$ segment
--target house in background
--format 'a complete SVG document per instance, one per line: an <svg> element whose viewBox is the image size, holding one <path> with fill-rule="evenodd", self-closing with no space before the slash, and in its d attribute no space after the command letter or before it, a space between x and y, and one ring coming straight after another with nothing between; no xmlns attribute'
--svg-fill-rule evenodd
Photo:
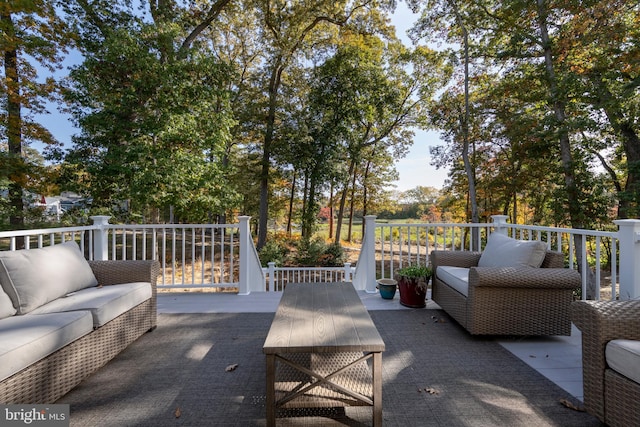
<svg viewBox="0 0 640 427"><path fill-rule="evenodd" d="M59 221L64 213L76 208L81 209L88 209L91 200L72 192L63 192L57 196L46 196L29 193L25 193L24 201L24 205L29 208L41 208L45 217L50 220ZM8 198L8 190L0 190L0 198Z"/></svg>

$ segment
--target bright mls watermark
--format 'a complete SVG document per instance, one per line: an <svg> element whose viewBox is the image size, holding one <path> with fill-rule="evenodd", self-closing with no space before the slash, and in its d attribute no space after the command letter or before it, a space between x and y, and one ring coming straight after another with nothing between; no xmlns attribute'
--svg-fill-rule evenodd
<svg viewBox="0 0 640 427"><path fill-rule="evenodd" d="M21 404L14 404L12 405L0 405L0 427L23 426L54 427L68 427L70 424L70 406L66 404L37 405Z"/></svg>

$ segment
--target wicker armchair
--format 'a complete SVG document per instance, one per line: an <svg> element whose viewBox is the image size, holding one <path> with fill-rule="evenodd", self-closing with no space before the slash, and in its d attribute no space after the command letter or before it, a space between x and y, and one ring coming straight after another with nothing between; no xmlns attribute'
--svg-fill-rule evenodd
<svg viewBox="0 0 640 427"><path fill-rule="evenodd" d="M585 410L610 426L640 426L640 404L637 399L640 394L640 384L620 374L608 367L605 357L605 349L608 342L614 339L640 340L640 300L628 301L577 301L572 304L572 320L582 332L582 352L584 399Z"/></svg>
<svg viewBox="0 0 640 427"><path fill-rule="evenodd" d="M477 267L481 253L468 251L432 251L431 261L434 272L432 283L432 299L444 310L473 335L571 335L570 309L574 290L580 287L580 274L575 270L564 268L564 259L561 253L547 251L543 262L540 268L526 267ZM437 266L451 266L469 268L468 287L468 297L462 294L446 284L437 275Z"/></svg>

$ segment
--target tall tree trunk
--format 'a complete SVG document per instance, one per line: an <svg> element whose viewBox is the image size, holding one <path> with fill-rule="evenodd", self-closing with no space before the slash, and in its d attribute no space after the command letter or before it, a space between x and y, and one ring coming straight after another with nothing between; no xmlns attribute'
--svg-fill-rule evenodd
<svg viewBox="0 0 640 427"><path fill-rule="evenodd" d="M222 165L224 172L224 181L228 186L229 181L228 174L229 160L231 148L231 144L227 144L222 158ZM223 224L227 224L227 213L224 209L218 214L218 223ZM213 155L211 153L209 161L213 163L215 160ZM211 217L212 212L209 216Z"/></svg>
<svg viewBox="0 0 640 427"><path fill-rule="evenodd" d="M301 232L304 236L305 224L305 220L307 212L309 202L310 184L310 172L307 170L305 174L304 185L303 195L303 199L301 211Z"/></svg>
<svg viewBox="0 0 640 427"><path fill-rule="evenodd" d="M281 76L284 67L282 63L282 57L276 59L270 80L269 89L269 101L267 119L263 145L263 153L261 165L260 184L260 192L259 215L258 233L257 250L261 249L266 242L269 211L269 183L271 156L271 150L274 137L277 97L281 81Z"/></svg>
<svg viewBox="0 0 640 427"><path fill-rule="evenodd" d="M295 168L293 171L293 175L289 202L288 215L286 230L288 236L291 237L292 233L292 225L293 207L295 195L296 182L297 174Z"/></svg>
<svg viewBox="0 0 640 427"><path fill-rule="evenodd" d="M595 83L599 91L600 99L598 105L605 113L613 129L619 136L622 142L627 162L627 177L624 188L617 187L619 204L618 207L618 218L621 219L631 218L640 216L640 138L634 128L633 123L629 122L624 116L616 102L614 97L608 89L605 82L600 78ZM601 159L604 165L604 159Z"/></svg>
<svg viewBox="0 0 640 427"><path fill-rule="evenodd" d="M346 197L348 192L349 186L349 180L347 179L344 186L341 196L339 208L338 212L338 216L336 230L336 234L334 240L336 244L340 244L341 234L341 230L343 219L346 201ZM350 177L355 167L355 162L352 158L350 161L348 176Z"/></svg>
<svg viewBox="0 0 640 427"><path fill-rule="evenodd" d="M479 223L479 218L475 182L475 165L469 160L469 122L470 118L469 87L469 38L466 26L459 12L458 6L454 0L448 0L455 14L456 20L462 31L463 35L464 63L464 102L465 108L462 126L463 142L463 147L462 156L469 187L469 200L471 207L471 222L475 223ZM476 251L480 250L480 230L474 228L472 233L472 250Z"/></svg>
<svg viewBox="0 0 640 427"><path fill-rule="evenodd" d="M7 101L7 131L8 149L11 165L9 173L10 184L8 190L9 201L12 208L10 216L10 223L13 229L23 228L24 222L23 187L21 183L24 182L24 161L22 157L22 131L20 78L18 68L18 51L12 43L8 43L4 55L4 64L6 80ZM15 28L10 13L4 10L0 16L0 20L10 38L15 37Z"/></svg>
<svg viewBox="0 0 640 427"><path fill-rule="evenodd" d="M354 170L351 187L351 191L350 208L349 217L348 230L347 241L352 243L352 232L354 212L355 196L356 178L357 172L357 168L354 168Z"/></svg>
<svg viewBox="0 0 640 427"><path fill-rule="evenodd" d="M334 208L333 204L334 200L333 201L334 196L333 191L333 181L330 186L329 207L329 240L333 239L334 235L334 228L333 230L334 222L333 218L334 216Z"/></svg>
<svg viewBox="0 0 640 427"><path fill-rule="evenodd" d="M564 179L567 196L569 218L572 228L584 229L585 224L580 205L578 188L577 186L568 130L566 124L566 101L559 91L557 78L554 67L551 41L549 36L547 23L548 15L545 0L537 0L537 19L544 53L545 67L551 102L555 118L559 142ZM576 234L574 240L575 252L578 268L582 270L583 254L582 256L583 246L581 236ZM587 274L587 299L595 298L595 279L593 271L587 267L586 276Z"/></svg>

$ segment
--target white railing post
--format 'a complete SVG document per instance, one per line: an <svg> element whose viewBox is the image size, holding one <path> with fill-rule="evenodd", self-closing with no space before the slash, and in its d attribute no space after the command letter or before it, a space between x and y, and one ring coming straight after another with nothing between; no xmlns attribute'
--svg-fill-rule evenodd
<svg viewBox="0 0 640 427"><path fill-rule="evenodd" d="M260 292L266 292L266 284L265 277L255 246L251 237L249 224L250 216L238 216L239 224L239 243L240 247L239 274L239 295L248 295L251 291Z"/></svg>
<svg viewBox="0 0 640 427"><path fill-rule="evenodd" d="M344 278L345 282L350 282L352 281L351 274L351 263L348 262L344 264Z"/></svg>
<svg viewBox="0 0 640 427"><path fill-rule="evenodd" d="M628 219L616 220L614 222L618 227L619 249L619 260L620 264L619 273L619 296L621 300L634 299L640 297L640 220Z"/></svg>
<svg viewBox="0 0 640 427"><path fill-rule="evenodd" d="M273 262L268 262L268 270L269 282L269 286L268 290L272 292L277 290L275 286L276 273L275 272L275 262L271 261Z"/></svg>
<svg viewBox="0 0 640 427"><path fill-rule="evenodd" d="M93 225L97 227L93 231L93 260L108 260L108 228L110 216L98 215L100 216L92 216L89 218L93 221Z"/></svg>
<svg viewBox="0 0 640 427"><path fill-rule="evenodd" d="M356 266L356 270L353 281L355 289L360 290L364 290L368 293L377 293L376 282L375 247L375 222L376 216L372 215L368 215L364 217L365 225L365 232L363 238L361 251Z"/></svg>
<svg viewBox="0 0 640 427"><path fill-rule="evenodd" d="M493 222L494 228L494 232L496 232L504 235L508 235L508 230L507 221L509 217L508 215L492 215L491 217Z"/></svg>

